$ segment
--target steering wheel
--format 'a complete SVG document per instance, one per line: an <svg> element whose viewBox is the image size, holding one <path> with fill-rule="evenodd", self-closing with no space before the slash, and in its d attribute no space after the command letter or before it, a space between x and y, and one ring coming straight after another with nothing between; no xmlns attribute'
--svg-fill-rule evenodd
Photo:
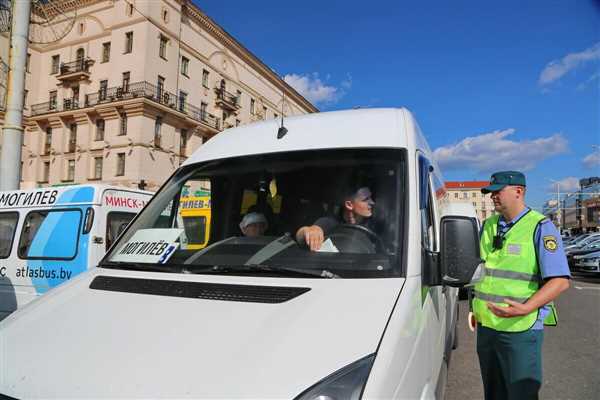
<svg viewBox="0 0 600 400"><path fill-rule="evenodd" d="M332 233L327 236L334 242L337 240L340 244L348 245L349 248L352 248L354 253L385 253L385 248L381 239L377 234L368 228L362 225L345 223L337 226ZM369 240L368 244L358 238L361 236L365 237ZM361 232L363 235L356 236L353 231Z"/></svg>

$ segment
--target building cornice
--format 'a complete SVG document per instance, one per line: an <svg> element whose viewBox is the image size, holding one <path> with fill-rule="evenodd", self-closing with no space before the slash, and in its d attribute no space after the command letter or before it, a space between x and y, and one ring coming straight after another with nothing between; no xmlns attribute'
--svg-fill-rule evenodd
<svg viewBox="0 0 600 400"><path fill-rule="evenodd" d="M197 24L215 37L225 45L231 51L252 67L258 70L273 84L281 90L285 90L287 96L291 97L294 101L301 105L307 110L314 112L319 112L317 108L274 72L251 52L205 14L196 6L187 0L178 0L182 3L183 12L186 16L193 19Z"/></svg>

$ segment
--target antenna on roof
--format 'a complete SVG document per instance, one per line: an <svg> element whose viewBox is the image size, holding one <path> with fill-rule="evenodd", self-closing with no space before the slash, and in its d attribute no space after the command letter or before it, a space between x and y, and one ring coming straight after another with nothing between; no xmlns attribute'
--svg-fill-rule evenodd
<svg viewBox="0 0 600 400"><path fill-rule="evenodd" d="M285 92L285 86L283 86L282 89L282 96L281 117L281 124L278 130L277 137L279 139L283 138L287 133L288 131L286 127L285 129L284 122L284 112Z"/></svg>

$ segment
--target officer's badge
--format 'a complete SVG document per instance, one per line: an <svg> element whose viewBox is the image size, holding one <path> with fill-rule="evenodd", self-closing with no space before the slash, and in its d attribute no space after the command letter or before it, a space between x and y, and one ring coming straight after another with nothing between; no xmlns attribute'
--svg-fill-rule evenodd
<svg viewBox="0 0 600 400"><path fill-rule="evenodd" d="M544 244L544 248L549 251L553 252L556 251L557 247L558 247L557 240L555 236L550 235L548 236L544 236L543 238Z"/></svg>

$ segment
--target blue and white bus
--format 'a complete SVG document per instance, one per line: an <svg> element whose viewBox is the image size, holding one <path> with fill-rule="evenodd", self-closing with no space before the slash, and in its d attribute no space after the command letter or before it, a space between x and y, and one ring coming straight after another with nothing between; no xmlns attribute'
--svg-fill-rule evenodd
<svg viewBox="0 0 600 400"><path fill-rule="evenodd" d="M151 192L104 185L77 185L71 186L0 192L0 319L56 286L72 278L90 267L94 267L121 232L152 196Z"/></svg>

